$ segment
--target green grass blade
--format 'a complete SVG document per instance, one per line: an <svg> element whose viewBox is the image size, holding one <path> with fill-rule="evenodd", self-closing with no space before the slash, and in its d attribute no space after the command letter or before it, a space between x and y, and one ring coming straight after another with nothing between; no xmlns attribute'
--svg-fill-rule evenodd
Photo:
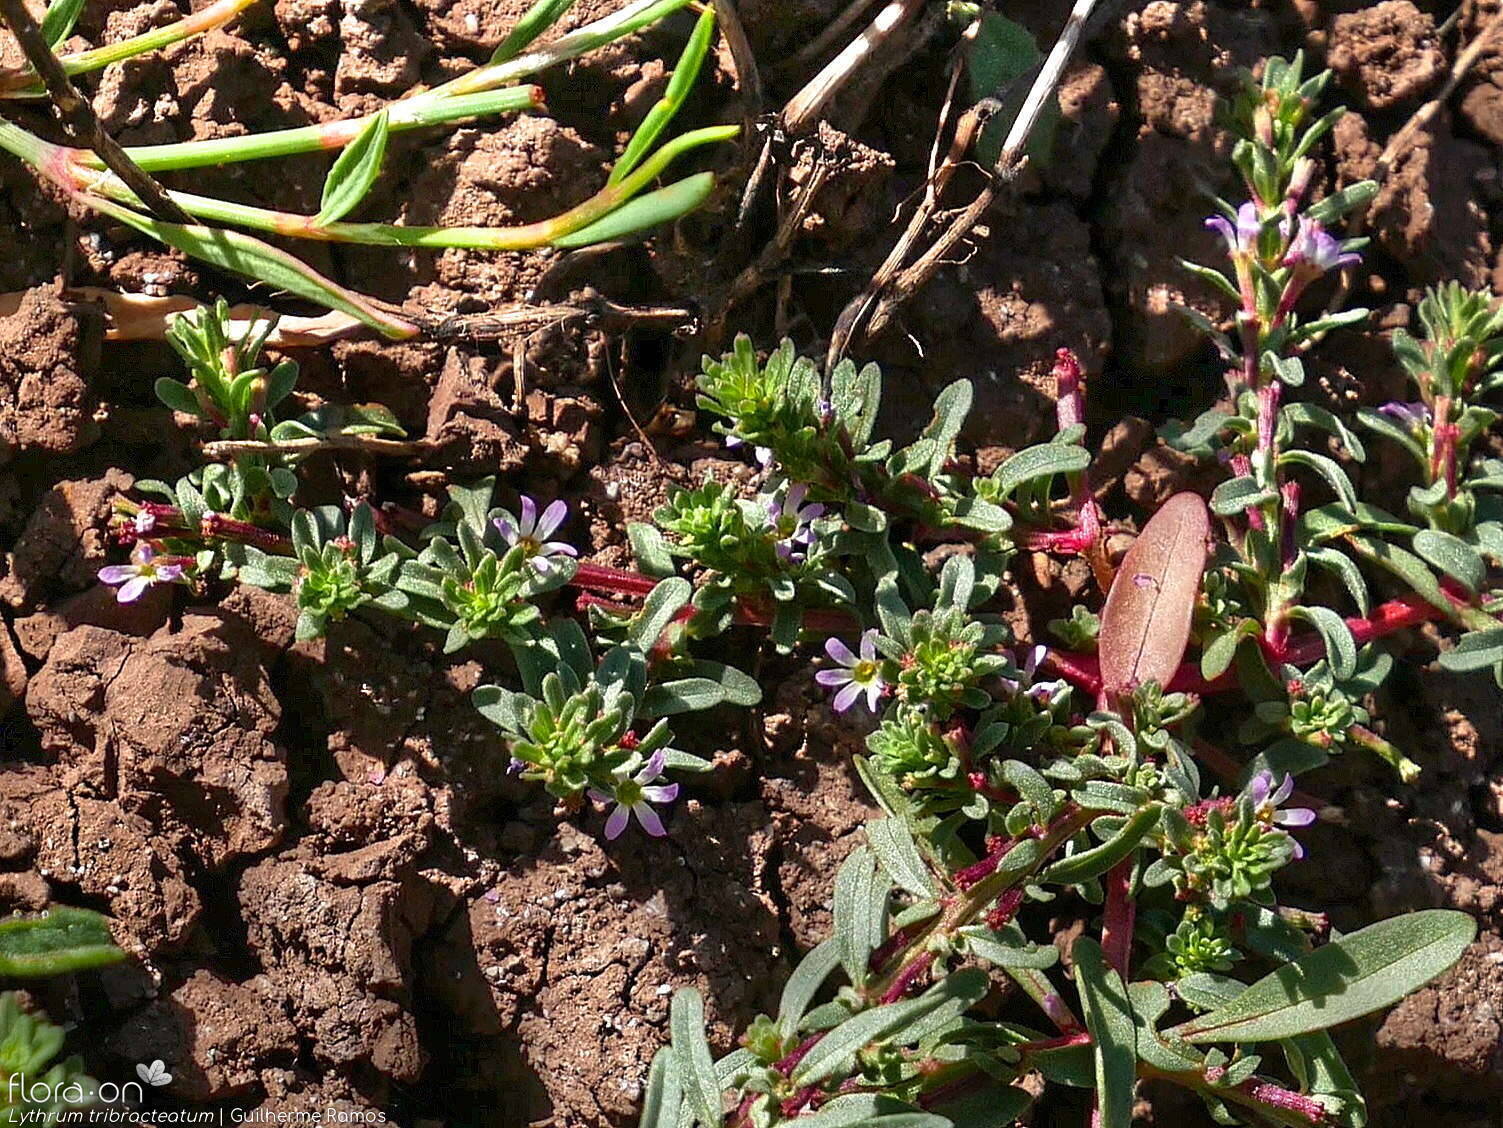
<svg viewBox="0 0 1503 1128"><path fill-rule="evenodd" d="M698 208L713 191L714 174L705 172L695 174L633 200L596 222L552 241L553 246L573 248L611 241L673 220Z"/></svg>
<svg viewBox="0 0 1503 1128"><path fill-rule="evenodd" d="M126 148L126 153L146 171L168 171L338 149L352 143L369 124L371 117L366 117L242 136ZM534 85L506 87L436 100L414 98L395 101L382 112L388 113L389 127L393 133L434 125L448 124L489 115L540 108L542 92ZM86 160L88 167L103 169L103 163L92 157Z"/></svg>
<svg viewBox="0 0 1503 1128"><path fill-rule="evenodd" d="M681 108L701 70L714 33L715 16L713 8L705 7L674 69L664 94L648 113L634 134L609 178L608 184L615 184L628 175L642 160Z"/></svg>
<svg viewBox="0 0 1503 1128"><path fill-rule="evenodd" d="M195 225L181 225L148 218L117 203L80 192L79 199L88 206L197 259L349 315L394 340L416 336L419 327L376 307L370 300L331 281L292 256L253 237L238 232L218 230Z"/></svg>
<svg viewBox="0 0 1503 1128"><path fill-rule="evenodd" d="M544 32L554 25L574 4L576 0L538 0L521 18L493 54L491 63L500 63L510 60L522 51Z"/></svg>
<svg viewBox="0 0 1503 1128"><path fill-rule="evenodd" d="M54 0L47 8L41 27L44 39L50 48L54 48L71 33L83 9L84 0Z"/></svg>

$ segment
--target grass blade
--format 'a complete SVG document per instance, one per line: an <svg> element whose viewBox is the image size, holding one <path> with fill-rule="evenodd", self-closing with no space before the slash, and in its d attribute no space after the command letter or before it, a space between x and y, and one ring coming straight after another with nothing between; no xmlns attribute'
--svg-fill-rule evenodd
<svg viewBox="0 0 1503 1128"><path fill-rule="evenodd" d="M634 134L609 177L608 184L616 184L637 166L681 108L702 68L714 31L715 17L713 8L705 7L674 69L664 94L648 113Z"/></svg>

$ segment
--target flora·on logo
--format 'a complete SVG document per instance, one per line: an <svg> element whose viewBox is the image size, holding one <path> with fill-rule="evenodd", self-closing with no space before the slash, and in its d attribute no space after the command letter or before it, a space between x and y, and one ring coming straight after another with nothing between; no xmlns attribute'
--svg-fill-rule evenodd
<svg viewBox="0 0 1503 1128"><path fill-rule="evenodd" d="M136 1065L136 1072L142 1081L154 1087L164 1086L172 1082L172 1076L161 1059L156 1059L148 1064L142 1063Z"/></svg>

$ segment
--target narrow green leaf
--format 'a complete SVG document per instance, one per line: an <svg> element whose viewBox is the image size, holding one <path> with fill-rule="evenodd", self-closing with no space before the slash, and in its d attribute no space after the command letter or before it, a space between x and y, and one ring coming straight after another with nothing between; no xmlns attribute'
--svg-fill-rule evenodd
<svg viewBox="0 0 1503 1128"><path fill-rule="evenodd" d="M1337 416L1323 407L1305 402L1296 402L1286 405L1282 410L1283 416L1295 425L1313 426L1335 436L1353 459L1359 462L1365 461L1365 448L1354 432Z"/></svg>
<svg viewBox="0 0 1503 1128"><path fill-rule="evenodd" d="M1134 1086L1136 1075L1136 1029L1128 996L1120 975L1106 964L1100 944L1088 937L1080 937L1072 948L1076 981L1080 991L1084 1020L1093 1038L1099 1128L1131 1128Z"/></svg>
<svg viewBox="0 0 1503 1128"><path fill-rule="evenodd" d="M80 198L87 206L179 250L193 258L348 315L392 339L407 339L419 333L418 326L380 308L370 299L334 283L294 257L251 236L234 231L163 222L97 196L82 194Z"/></svg>
<svg viewBox="0 0 1503 1128"><path fill-rule="evenodd" d="M831 1030L811 1048L792 1073L791 1080L799 1086L816 1084L849 1068L856 1054L866 1046L901 1033L922 1019L939 1012L957 1016L984 997L988 988L987 977L977 969L967 969L948 976L918 998L880 1006L858 1013Z"/></svg>
<svg viewBox="0 0 1503 1128"><path fill-rule="evenodd" d="M1357 504L1355 489L1345 471L1332 459L1327 456L1304 450L1295 449L1286 451L1278 457L1278 464L1281 468L1290 464L1307 466L1323 478L1336 494L1340 504L1350 511L1354 511Z"/></svg>
<svg viewBox="0 0 1503 1128"><path fill-rule="evenodd" d="M1070 856L1045 869L1039 878L1040 882L1068 885L1076 884L1104 874L1133 851L1148 832L1159 821L1160 811L1158 805L1150 805L1131 817L1118 833L1099 846Z"/></svg>
<svg viewBox="0 0 1503 1128"><path fill-rule="evenodd" d="M84 0L53 0L47 9L41 25L41 32L49 48L54 48L71 34L84 7Z"/></svg>
<svg viewBox="0 0 1503 1128"><path fill-rule="evenodd" d="M642 522L629 522L626 529L633 556L640 570L652 577L659 578L673 575L675 571L674 563L665 539L655 526Z"/></svg>
<svg viewBox="0 0 1503 1128"><path fill-rule="evenodd" d="M676 1059L670 1047L662 1047L654 1056L650 1065L639 1124L639 1128L677 1128L683 1097L683 1090L676 1071Z"/></svg>
<svg viewBox="0 0 1503 1128"><path fill-rule="evenodd" d="M609 186L618 183L636 168L685 103L691 87L701 71L714 33L715 13L713 6L705 6L660 99L649 111L631 138L608 178Z"/></svg>
<svg viewBox="0 0 1503 1128"><path fill-rule="evenodd" d="M859 847L842 864L837 873L833 895L833 913L835 933L841 948L841 962L850 981L858 986L867 979L869 957L885 933L887 899L892 880L878 870L870 849Z"/></svg>
<svg viewBox="0 0 1503 1128"><path fill-rule="evenodd" d="M725 701L726 695L723 687L718 681L695 677L666 681L649 687L642 696L638 711L639 715L647 717L660 717L713 708Z"/></svg>
<svg viewBox="0 0 1503 1128"><path fill-rule="evenodd" d="M670 1010L671 1045L678 1076L699 1122L707 1128L720 1128L723 1122L722 1089L706 1037L703 1001L696 988L684 987L674 993Z"/></svg>
<svg viewBox="0 0 1503 1128"><path fill-rule="evenodd" d="M323 187L320 209L313 222L320 227L339 220L350 213L366 196L381 172L387 148L390 131L388 111L383 110L374 116L350 144L343 149L330 169Z"/></svg>
<svg viewBox="0 0 1503 1128"><path fill-rule="evenodd" d="M196 417L200 414L199 404L191 389L185 384L167 377L160 377L155 381L154 390L158 399L172 410Z"/></svg>
<svg viewBox="0 0 1503 1128"><path fill-rule="evenodd" d="M1457 581L1470 593L1475 595L1482 587L1486 578L1486 564L1473 547L1454 535L1433 529L1424 529L1417 533L1412 542L1416 552L1431 565Z"/></svg>
<svg viewBox="0 0 1503 1128"><path fill-rule="evenodd" d="M1416 438L1388 417L1369 407L1359 407L1356 416L1358 423L1373 432L1399 444L1418 462L1423 466L1428 460L1424 449Z"/></svg>
<svg viewBox="0 0 1503 1128"><path fill-rule="evenodd" d="M681 577L672 576L659 581L647 596L642 609L634 619L628 633L629 641L644 653L650 652L679 611L688 604L693 593L690 583Z"/></svg>
<svg viewBox="0 0 1503 1128"><path fill-rule="evenodd" d="M1290 610L1291 617L1301 619L1312 624L1321 636L1326 648L1326 655L1334 675L1339 680L1350 678L1356 672L1357 646L1350 629L1343 618L1331 609L1320 606L1298 606Z"/></svg>
<svg viewBox="0 0 1503 1128"><path fill-rule="evenodd" d="M935 898L939 891L932 875L925 865L906 822L899 818L888 818L866 823L864 830L867 841L883 869L896 884L918 897Z"/></svg>
<svg viewBox="0 0 1503 1128"><path fill-rule="evenodd" d="M1389 1006L1453 966L1477 933L1476 921L1466 913L1436 909L1394 917L1345 936L1277 970L1252 985L1225 1006L1174 1029L1172 1033L1189 1043L1222 1042L1251 1043L1289 1038L1335 1026Z"/></svg>
<svg viewBox="0 0 1503 1128"><path fill-rule="evenodd" d="M873 1093L858 1093L839 1096L823 1105L813 1114L797 1117L798 1128L953 1128L952 1121L945 1116L922 1111L890 1095Z"/></svg>
<svg viewBox="0 0 1503 1128"><path fill-rule="evenodd" d="M1084 447L1055 443L1045 443L1026 448L1010 456L994 471L992 477L999 497L1006 498L1020 486L1031 481L1084 470L1089 466L1090 454Z"/></svg>
<svg viewBox="0 0 1503 1128"><path fill-rule="evenodd" d="M1471 632L1462 637L1454 648L1441 653L1439 660L1442 667L1453 672L1472 672L1493 667L1503 661L1503 626Z"/></svg>
<svg viewBox="0 0 1503 1128"><path fill-rule="evenodd" d="M574 248L613 241L678 218L698 208L709 196L714 186L714 173L703 172L689 176L664 187L634 198L600 219L551 241L551 245L567 248Z"/></svg>
<svg viewBox="0 0 1503 1128"><path fill-rule="evenodd" d="M1255 479L1250 476L1241 476L1224 482L1217 486L1213 492L1209 503L1211 511L1220 517L1239 515L1250 508L1257 507L1277 499L1277 492L1259 486Z"/></svg>
<svg viewBox="0 0 1503 1128"><path fill-rule="evenodd" d="M779 1034L785 1039L791 1038L797 1031L800 1023L811 1002L833 970L840 964L841 946L837 937L830 937L818 945L806 955L786 982L780 1000L778 1011Z"/></svg>
<svg viewBox="0 0 1503 1128"><path fill-rule="evenodd" d="M1365 580L1355 562L1345 553L1333 548L1314 547L1306 550L1306 555L1311 562L1337 576L1342 582L1362 615L1367 616L1371 605L1369 591Z"/></svg>
<svg viewBox="0 0 1503 1128"><path fill-rule="evenodd" d="M1028 942L1019 929L1011 925L1000 931L982 925L973 925L960 928L960 934L965 940L967 950L972 954L1000 967L1044 970L1058 962L1059 951L1052 945L1042 945Z"/></svg>
<svg viewBox="0 0 1503 1128"><path fill-rule="evenodd" d="M574 4L576 0L537 0L523 15L494 52L490 60L492 64L508 61L519 54L542 34L559 21Z"/></svg>
<svg viewBox="0 0 1503 1128"><path fill-rule="evenodd" d="M124 960L127 954L115 945L105 917L93 911L65 906L55 906L39 914L10 918L0 922L0 975L28 978L47 976L103 966Z"/></svg>

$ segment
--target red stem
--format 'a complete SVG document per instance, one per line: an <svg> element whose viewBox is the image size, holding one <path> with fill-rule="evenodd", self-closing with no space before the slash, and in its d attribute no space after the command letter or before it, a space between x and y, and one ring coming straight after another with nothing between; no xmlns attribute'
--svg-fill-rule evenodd
<svg viewBox="0 0 1503 1128"><path fill-rule="evenodd" d="M1417 593L1410 593L1378 606L1367 618L1352 617L1345 619L1358 645L1443 617L1444 613ZM1099 670L1099 661L1095 656L1050 650L1044 661L1046 669L1090 695L1100 694L1103 684ZM1202 678L1197 663L1184 663L1180 667L1166 689L1206 695L1236 689L1236 676L1230 671L1211 681ZM1299 666L1308 665L1325 656L1324 641L1312 633L1295 638L1279 650L1267 654L1271 661ZM1445 595L1457 607L1466 607L1469 602L1443 583Z"/></svg>
<svg viewBox="0 0 1503 1128"><path fill-rule="evenodd" d="M1105 908L1101 942L1105 961L1127 981L1136 911L1136 906L1129 889L1134 858L1131 854L1111 869L1107 875Z"/></svg>

